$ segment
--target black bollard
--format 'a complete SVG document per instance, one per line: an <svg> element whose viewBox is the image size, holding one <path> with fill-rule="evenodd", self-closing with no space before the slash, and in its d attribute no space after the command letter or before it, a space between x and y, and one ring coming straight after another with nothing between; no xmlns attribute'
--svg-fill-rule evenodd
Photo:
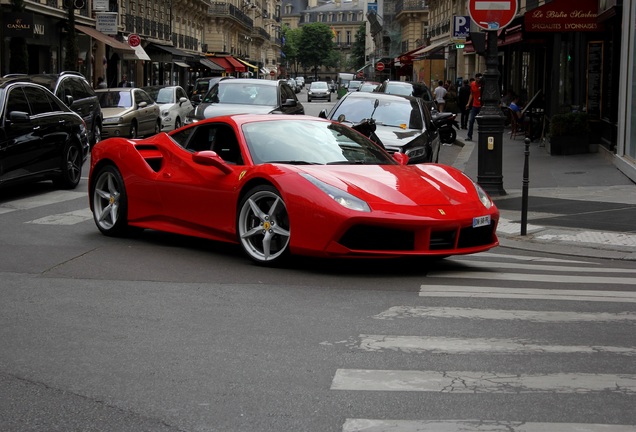
<svg viewBox="0 0 636 432"><path fill-rule="evenodd" d="M528 201L529 170L529 157L530 138L525 138L524 143L525 143L523 176L522 193L521 235L525 236L527 232L527 223Z"/></svg>

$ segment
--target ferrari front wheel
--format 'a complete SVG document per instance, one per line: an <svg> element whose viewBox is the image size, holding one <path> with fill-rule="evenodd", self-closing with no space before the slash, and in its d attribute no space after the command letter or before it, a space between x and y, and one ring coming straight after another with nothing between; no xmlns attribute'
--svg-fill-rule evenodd
<svg viewBox="0 0 636 432"><path fill-rule="evenodd" d="M286 206L280 194L274 187L267 185L260 185L250 190L240 202L237 220L237 229L238 239L244 251L251 259L260 264L273 264L283 261L289 254L290 226Z"/></svg>
<svg viewBox="0 0 636 432"><path fill-rule="evenodd" d="M127 230L127 197L124 182L120 172L115 166L109 165L102 168L95 176L94 189L92 195L92 203L94 220L99 230L104 234L108 236L117 236L125 234Z"/></svg>

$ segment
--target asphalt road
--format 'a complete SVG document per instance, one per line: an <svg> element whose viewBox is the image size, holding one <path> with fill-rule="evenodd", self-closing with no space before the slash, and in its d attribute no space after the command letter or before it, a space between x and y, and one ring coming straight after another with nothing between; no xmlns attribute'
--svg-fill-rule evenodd
<svg viewBox="0 0 636 432"><path fill-rule="evenodd" d="M462 430L563 431L578 430L619 432L636 430L636 335L636 284L630 263L576 258L498 248L488 253L430 262L417 260L347 262L301 259L284 268L270 269L254 266L237 247L154 232L123 240L100 235L89 214L85 179L75 191L60 192L43 183L5 192L0 199L0 400L0 431L315 431ZM312 102L310 110L325 104Z"/></svg>

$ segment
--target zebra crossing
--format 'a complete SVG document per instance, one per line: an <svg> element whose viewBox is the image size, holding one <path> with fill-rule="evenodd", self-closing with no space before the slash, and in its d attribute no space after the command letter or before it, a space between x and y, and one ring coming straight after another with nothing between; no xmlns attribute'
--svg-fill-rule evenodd
<svg viewBox="0 0 636 432"><path fill-rule="evenodd" d="M592 261L486 253L448 259L459 266L457 271L437 271L429 273L418 294L419 299L425 302L435 300L435 306L421 305L395 305L371 317L379 322L400 320L419 333L430 321L468 322L470 326L489 323L541 326L579 325L594 326L622 326L633 329L636 322L636 290L635 269L604 267ZM582 397L615 397L636 399L636 374L607 371L596 373L576 370L540 373L521 370L511 373L509 364L501 370L434 370L362 369L350 364L335 371L329 390L353 392L353 398L357 392L425 393L429 395L473 395L478 398L501 395L524 395ZM352 349L375 354L436 355L454 356L468 359L475 355L501 356L548 356L552 355L587 356L605 356L629 362L636 356L636 336L621 347L612 344L556 343L539 338L461 337L455 335L389 334L358 334L351 345ZM416 432L470 432L493 431L524 432L635 432L636 424L615 424L528 422L523 419L490 418L486 411L481 418L449 418L395 419L375 418L371 411L366 418L347 418L342 426L342 432L386 432L393 431ZM498 307L465 307L466 299L491 299ZM548 310L500 306L525 304L535 300ZM566 310L574 304L566 301L586 304L582 311ZM519 286L501 286L514 281ZM450 304L439 307L440 300ZM589 287L613 289L585 289ZM604 310L609 305L613 311Z"/></svg>

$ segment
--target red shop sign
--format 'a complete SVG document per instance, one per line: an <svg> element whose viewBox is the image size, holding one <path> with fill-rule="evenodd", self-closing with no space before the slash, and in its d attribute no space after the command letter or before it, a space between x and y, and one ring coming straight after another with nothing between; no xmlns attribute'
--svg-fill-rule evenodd
<svg viewBox="0 0 636 432"><path fill-rule="evenodd" d="M553 1L531 11L526 13L524 17L525 25L525 30L529 32L596 32L602 30L602 26L597 22L599 0L579 0L575 1L567 0L553 0Z"/></svg>

